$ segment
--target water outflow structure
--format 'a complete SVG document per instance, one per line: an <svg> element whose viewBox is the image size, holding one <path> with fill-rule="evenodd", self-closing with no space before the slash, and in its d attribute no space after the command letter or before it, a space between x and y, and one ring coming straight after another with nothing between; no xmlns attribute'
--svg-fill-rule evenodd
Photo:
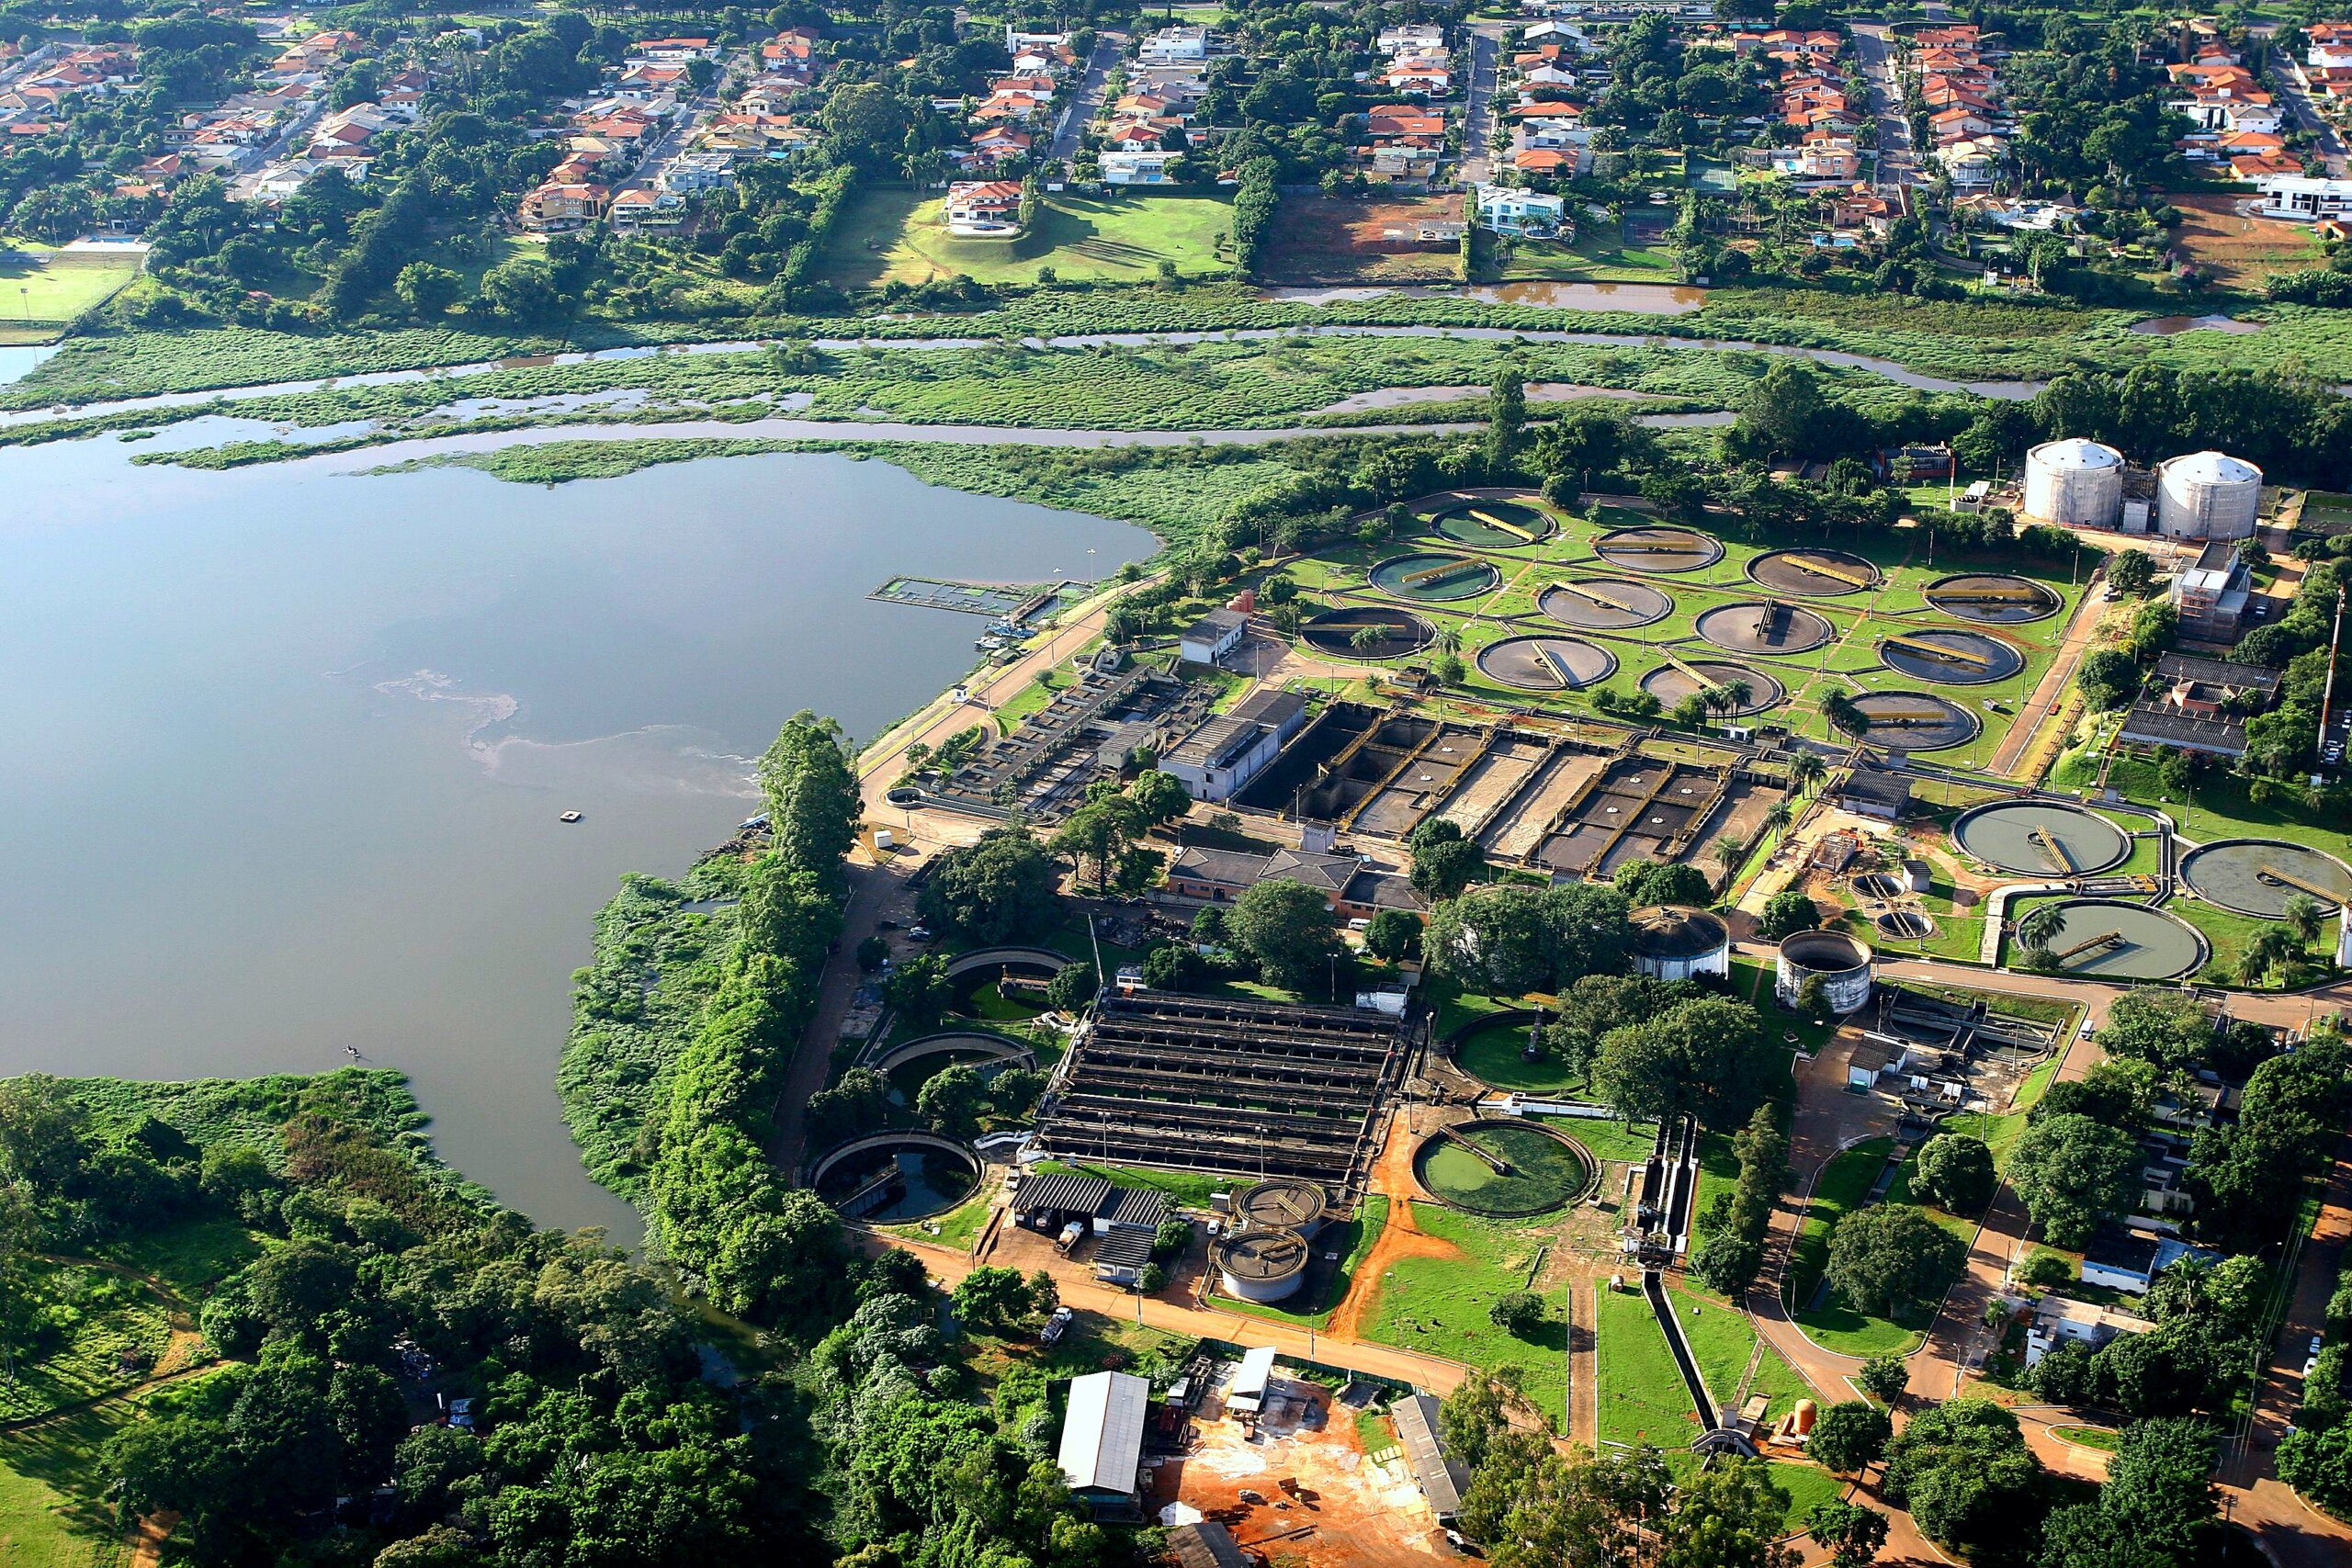
<svg viewBox="0 0 2352 1568"><path fill-rule="evenodd" d="M1646 1268L1644 1272L1644 1292L1664 1334L1686 1385L1703 1434L1714 1432L1719 1425L1716 1412L1663 1283L1660 1270Z"/></svg>

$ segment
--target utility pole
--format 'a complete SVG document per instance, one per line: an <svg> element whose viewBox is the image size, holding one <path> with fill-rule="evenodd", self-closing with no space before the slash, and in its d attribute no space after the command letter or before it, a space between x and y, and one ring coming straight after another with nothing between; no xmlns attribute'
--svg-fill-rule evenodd
<svg viewBox="0 0 2352 1568"><path fill-rule="evenodd" d="M2324 756L2328 739L2332 715L2333 680L2340 647L2340 639L2346 600L2346 590L2339 585L2338 599L2331 634L2328 671L2323 688L2323 697L2318 724L2317 743Z"/></svg>

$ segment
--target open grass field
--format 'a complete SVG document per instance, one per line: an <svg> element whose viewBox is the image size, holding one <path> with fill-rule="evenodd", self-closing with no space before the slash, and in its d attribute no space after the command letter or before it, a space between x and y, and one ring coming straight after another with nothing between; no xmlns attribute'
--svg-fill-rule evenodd
<svg viewBox="0 0 2352 1568"><path fill-rule="evenodd" d="M1699 1434L1698 1419L1665 1336L1640 1290L1611 1291L1604 1282L1596 1288L1598 1434L1603 1445L1637 1446L1645 1443L1663 1449L1685 1449Z"/></svg>
<svg viewBox="0 0 2352 1568"><path fill-rule="evenodd" d="M1754 1325L1745 1314L1727 1302L1677 1280L1668 1285L1668 1298L1679 1316L1702 1375L1719 1407L1729 1406L1745 1382L1748 1395L1762 1394L1770 1400L1768 1423L1788 1413L1801 1398L1821 1398L1788 1361L1770 1347L1764 1347L1752 1379L1747 1373L1758 1348Z"/></svg>
<svg viewBox="0 0 2352 1568"><path fill-rule="evenodd" d="M0 327L8 330L5 341L16 343L48 341L85 310L113 296L140 273L141 255L91 254L20 243L0 251Z"/></svg>
<svg viewBox="0 0 2352 1568"><path fill-rule="evenodd" d="M1464 1070L1496 1089L1546 1093L1572 1093L1583 1089L1583 1075L1570 1071L1566 1064L1552 1055L1532 1063L1523 1058L1530 1032L1528 1024L1499 1022L1479 1029L1463 1040L1457 1048L1456 1062Z"/></svg>
<svg viewBox="0 0 2352 1568"><path fill-rule="evenodd" d="M830 237L820 266L821 276L841 287L861 289L894 280L917 285L967 275L983 283L1034 283L1041 266L1052 266L1059 279L1135 283L1155 279L1164 260L1190 277L1222 272L1231 265L1223 243L1230 224L1230 198L1220 195L1173 195L1091 198L1065 193L1044 198L1038 220L1026 234L1008 242L950 237L941 216L943 197L911 189L876 189L861 196Z"/></svg>
<svg viewBox="0 0 2352 1568"><path fill-rule="evenodd" d="M2218 281L2233 288L2254 289L2273 273L2318 265L2323 250L2311 225L2245 216L2237 209L2250 199L2245 196L2222 194L2177 195L2169 198L2184 216L2174 243L2199 267L2211 273Z"/></svg>
<svg viewBox="0 0 2352 1568"><path fill-rule="evenodd" d="M1572 243L1518 239L1499 247L1491 275L1500 281L1542 280L1675 284L1682 279L1668 246L1629 240L1613 223L1579 213L1577 235Z"/></svg>
<svg viewBox="0 0 2352 1568"><path fill-rule="evenodd" d="M1975 739L1932 754L1940 762L1965 770L1990 759L2053 657L2087 570L2009 555L1997 562L1924 558L1924 547L1901 534L1822 539L1723 539L1725 556L1712 568L1645 579L1673 597L1674 606L1661 621L1623 632L1575 630L1615 657L1617 669L1597 685L1574 693L1530 692L1493 682L1476 667L1477 650L1508 637L1565 629L1538 609L1544 590L1570 572L1620 571L1596 556L1593 542L1609 529L1656 521L1645 514L1603 503L1577 515L1551 509L1559 531L1539 546L1486 552L1500 574L1493 590L1467 600L1410 603L1416 613L1459 636L1465 671L1461 690L1472 699L1569 714L1599 714L1593 699L1603 689L1627 696L1670 659L1735 659L1770 673L1788 689L1788 700L1764 716L1810 738L1831 739L1819 705L1829 694L1928 690L1965 708L1982 726ZM1767 598L1767 591L1746 574L1749 563L1770 549L1824 544L1870 558L1884 579L1875 591L1802 602L1831 625L1831 638L1820 648L1796 655L1728 654L1698 637L1695 622L1709 609ZM1885 637L1930 628L1979 630L2014 647L2022 660L2018 672L1999 681L1972 685L1927 682L1884 667L1878 648ZM1964 570L1999 570L2034 578L2061 596L2062 611L2041 621L2008 626L1973 626L1928 605L1922 590L1934 578ZM1368 572L1381 558L1423 546L1419 538L1340 545L1286 569L1317 600L1331 604L1389 602L1389 594L1369 588Z"/></svg>
<svg viewBox="0 0 2352 1568"><path fill-rule="evenodd" d="M1261 271L1270 283L1292 286L1460 281L1460 245L1420 242L1411 238L1416 222L1425 219L1459 220L1464 213L1462 197L1289 197L1279 206Z"/></svg>
<svg viewBox="0 0 2352 1568"><path fill-rule="evenodd" d="M1548 1237L1544 1226L1475 1218L1427 1201L1412 1204L1413 1222L1422 1232L1456 1248L1455 1257L1402 1257L1377 1280L1364 1281L1375 1292L1360 1321L1363 1334L1373 1340L1453 1359L1488 1371L1508 1363L1523 1368L1525 1394L1555 1427L1563 1430L1566 1388L1566 1323L1552 1314L1532 1339L1520 1339L1492 1323L1487 1313L1496 1296L1523 1288ZM1557 1297L1547 1300L1547 1312L1557 1313Z"/></svg>
<svg viewBox="0 0 2352 1568"><path fill-rule="evenodd" d="M129 1558L111 1502L100 1490L98 1455L111 1438L132 1417L129 1407L116 1404L52 1421L26 1431L0 1436L0 1560L13 1568L115 1568Z"/></svg>

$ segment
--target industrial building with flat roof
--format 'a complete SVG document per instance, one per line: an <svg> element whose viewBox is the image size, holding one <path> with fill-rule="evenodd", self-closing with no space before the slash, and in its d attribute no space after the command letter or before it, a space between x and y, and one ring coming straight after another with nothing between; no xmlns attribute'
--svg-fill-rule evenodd
<svg viewBox="0 0 2352 1568"><path fill-rule="evenodd" d="M1362 1191L1380 1113L1403 1076L1409 1045L1399 1020L1375 1010L1295 1006L1146 992L1106 995L1057 1068L1040 1111L1035 1147L1050 1156L1254 1178L1292 1177L1316 1181L1340 1203L1351 1203Z"/></svg>
<svg viewBox="0 0 2352 1568"><path fill-rule="evenodd" d="M2169 653L2159 656L2150 692L2138 698L2129 709L2118 737L2121 743L2182 750L2233 758L2244 754L2246 743L2245 718L2267 707L2281 683L2281 672L2260 666Z"/></svg>
<svg viewBox="0 0 2352 1568"><path fill-rule="evenodd" d="M1103 1371L1072 1379L1057 1458L1065 1481L1079 1499L1100 1510L1131 1506L1136 1501L1151 1384L1147 1378Z"/></svg>
<svg viewBox="0 0 2352 1568"><path fill-rule="evenodd" d="M1227 799L1249 783L1304 724L1307 709L1304 696L1263 687L1226 714L1209 717L1159 759L1159 768L1181 780L1195 800L1217 802Z"/></svg>

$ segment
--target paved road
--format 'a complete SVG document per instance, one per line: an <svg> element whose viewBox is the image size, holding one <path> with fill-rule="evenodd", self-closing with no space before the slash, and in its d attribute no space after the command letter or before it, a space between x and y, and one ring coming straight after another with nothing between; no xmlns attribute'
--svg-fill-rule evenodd
<svg viewBox="0 0 2352 1568"><path fill-rule="evenodd" d="M1871 111L1878 118L1880 155L1876 172L1877 184L1885 188L1905 185L1915 162L1908 124L1902 109L1902 96L1894 80L1891 32L1883 23L1857 23L1852 29L1858 65L1868 85Z"/></svg>
<svg viewBox="0 0 2352 1568"><path fill-rule="evenodd" d="M1317 1333L1288 1325L1198 1306L1078 1280L1057 1278L1062 1302L1073 1307L1182 1334L1215 1338L1243 1347L1272 1347L1283 1356L1401 1382L1442 1394L1453 1389L1469 1371L1457 1361ZM861 1243L870 1247L898 1247L921 1258L933 1277L950 1290L978 1265L965 1251L871 1232L860 1233Z"/></svg>
<svg viewBox="0 0 2352 1568"><path fill-rule="evenodd" d="M1463 141L1464 155L1458 172L1458 182L1467 187L1491 178L1490 136L1494 129L1493 105L1498 81L1499 59L1510 23L1487 22L1472 26L1467 42L1470 62L1464 106Z"/></svg>
<svg viewBox="0 0 2352 1568"><path fill-rule="evenodd" d="M1112 30L1099 34L1080 85L1048 147L1047 160L1062 163L1066 175L1073 165L1082 135L1102 107L1107 73L1123 56L1129 41L1126 33Z"/></svg>
<svg viewBox="0 0 2352 1568"><path fill-rule="evenodd" d="M1986 771L2003 777L2021 776L2018 770L2045 720L2071 692L2077 665L2095 645L2107 607L2103 593L2095 587L2083 595L2064 633L2060 649L1995 752Z"/></svg>
<svg viewBox="0 0 2352 1568"><path fill-rule="evenodd" d="M2345 177L2347 167L2347 148L2343 137L2317 108L2300 67L2282 51L2271 45L2267 51L2272 79L2300 126L2313 134L2329 176Z"/></svg>

